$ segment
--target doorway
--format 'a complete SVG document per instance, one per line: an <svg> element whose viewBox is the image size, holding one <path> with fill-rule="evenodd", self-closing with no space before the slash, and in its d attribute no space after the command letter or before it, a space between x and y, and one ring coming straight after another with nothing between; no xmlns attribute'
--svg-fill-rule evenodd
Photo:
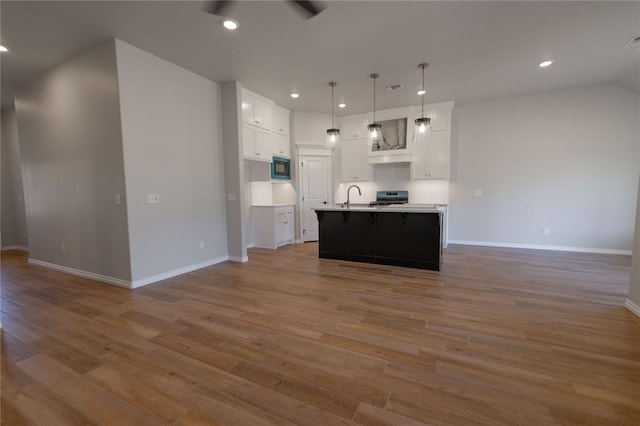
<svg viewBox="0 0 640 426"><path fill-rule="evenodd" d="M301 171L300 194L300 204L301 208L300 219L300 237L303 242L314 241L318 241L318 222L314 209L320 207L328 205L333 198L330 193L331 183L331 157L325 156L302 155L300 158L299 170Z"/></svg>

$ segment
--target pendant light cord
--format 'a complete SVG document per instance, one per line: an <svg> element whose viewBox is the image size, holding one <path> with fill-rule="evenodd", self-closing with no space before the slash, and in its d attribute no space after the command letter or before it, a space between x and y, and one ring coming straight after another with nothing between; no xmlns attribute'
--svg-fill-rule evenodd
<svg viewBox="0 0 640 426"><path fill-rule="evenodd" d="M373 123L376 123L376 115L375 117L376 109L376 82L377 76L374 76L373 79Z"/></svg>
<svg viewBox="0 0 640 426"><path fill-rule="evenodd" d="M379 76L379 74L375 73L370 74L370 76L373 80L373 123L376 123L375 117L376 107L376 80Z"/></svg>
<svg viewBox="0 0 640 426"><path fill-rule="evenodd" d="M334 91L335 83L333 82L329 85L331 85L331 105L332 125L332 129L335 128L334 123Z"/></svg>
<svg viewBox="0 0 640 426"><path fill-rule="evenodd" d="M424 80L425 64L421 64L422 72L422 88L421 88L424 93L422 95L422 100L421 117L424 118L424 98L426 93L425 89Z"/></svg>

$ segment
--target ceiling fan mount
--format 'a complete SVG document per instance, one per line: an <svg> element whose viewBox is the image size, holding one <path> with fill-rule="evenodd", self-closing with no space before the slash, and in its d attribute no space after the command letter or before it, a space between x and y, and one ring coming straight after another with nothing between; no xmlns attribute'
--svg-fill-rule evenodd
<svg viewBox="0 0 640 426"><path fill-rule="evenodd" d="M292 0L285 0L291 5L306 19L309 19L314 17L324 10L327 7L322 3L318 1ZM203 10L208 13L219 16L226 16L225 13L228 12L237 0L214 0L205 2Z"/></svg>

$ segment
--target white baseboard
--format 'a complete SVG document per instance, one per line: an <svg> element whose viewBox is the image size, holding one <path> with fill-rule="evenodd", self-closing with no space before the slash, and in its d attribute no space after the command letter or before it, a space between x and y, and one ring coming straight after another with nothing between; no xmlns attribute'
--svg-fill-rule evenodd
<svg viewBox="0 0 640 426"><path fill-rule="evenodd" d="M42 261L37 259L29 258L28 263L67 273L73 275L91 279L125 288L131 288L131 284L130 281L120 279L89 272L73 268Z"/></svg>
<svg viewBox="0 0 640 426"><path fill-rule="evenodd" d="M149 277L133 281L129 281L116 278L93 273L77 269L42 261L35 259L28 259L28 263L45 267L67 273L73 275L91 279L105 283L110 284L129 289L137 288L180 275L229 260L228 256L224 256L219 258L206 261L184 267Z"/></svg>
<svg viewBox="0 0 640 426"><path fill-rule="evenodd" d="M247 245L247 249L254 248L255 246L255 244L253 243L248 243Z"/></svg>
<svg viewBox="0 0 640 426"><path fill-rule="evenodd" d="M0 249L1 251L18 250L28 252L28 247L16 245L13 245L9 246L4 246Z"/></svg>
<svg viewBox="0 0 640 426"><path fill-rule="evenodd" d="M453 244L479 246L511 248L533 249L538 250L563 251L585 253L607 254L618 255L631 255L633 251L629 250L610 249L564 246L545 245L525 244L516 243L496 242L475 241L461 240L448 240L448 244Z"/></svg>
<svg viewBox="0 0 640 426"><path fill-rule="evenodd" d="M640 317L640 306L639 306L630 300L626 298L625 307L637 316Z"/></svg>
<svg viewBox="0 0 640 426"><path fill-rule="evenodd" d="M187 273L210 266L229 260L228 256L224 256L219 258L206 261L180 268L160 274L130 282L130 288L137 288Z"/></svg>
<svg viewBox="0 0 640 426"><path fill-rule="evenodd" d="M228 259L229 261L242 263L248 262L248 256L241 257L235 256L228 256Z"/></svg>

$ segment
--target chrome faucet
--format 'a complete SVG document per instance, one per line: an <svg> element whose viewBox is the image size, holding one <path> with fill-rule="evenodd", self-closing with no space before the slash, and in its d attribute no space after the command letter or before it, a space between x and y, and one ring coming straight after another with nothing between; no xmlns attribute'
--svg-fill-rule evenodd
<svg viewBox="0 0 640 426"><path fill-rule="evenodd" d="M355 187L357 189L360 196L362 195L360 188L356 185L352 185L348 187L347 192L347 196L346 207L348 208L350 204L350 190Z"/></svg>

